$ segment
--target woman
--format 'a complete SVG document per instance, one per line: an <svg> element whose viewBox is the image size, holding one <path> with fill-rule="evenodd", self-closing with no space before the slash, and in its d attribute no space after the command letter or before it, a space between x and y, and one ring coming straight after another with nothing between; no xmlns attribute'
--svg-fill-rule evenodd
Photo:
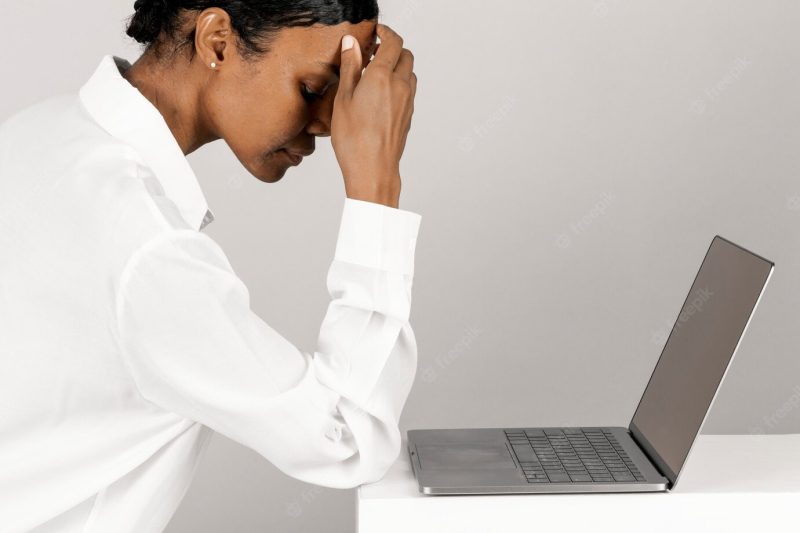
<svg viewBox="0 0 800 533"><path fill-rule="evenodd" d="M421 216L398 208L400 189L399 163L411 121L416 84L412 56L397 33L378 23L375 0L310 0L138 1L126 33L147 46L135 64L107 54L77 94L55 97L17 113L0 126L0 504L0 531L162 532L184 494L213 430L254 449L291 477L331 487L351 487L380 478L400 452L398 420L414 377L417 349L409 318L415 246ZM300 351L250 310L247 290L217 243L200 230L214 218L185 156L208 142L223 138L247 170L262 182L275 182L314 150L315 136L329 136L344 178L346 194L335 253L327 278L331 299L314 352Z"/></svg>

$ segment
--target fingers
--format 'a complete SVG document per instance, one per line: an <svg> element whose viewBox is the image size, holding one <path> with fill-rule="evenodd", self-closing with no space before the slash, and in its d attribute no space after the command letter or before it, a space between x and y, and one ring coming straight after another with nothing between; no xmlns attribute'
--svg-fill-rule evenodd
<svg viewBox="0 0 800 533"><path fill-rule="evenodd" d="M417 87L417 76L412 72L410 76L409 82L411 89L411 117L409 121L409 130L411 123L411 119L413 119L414 107L416 93Z"/></svg>
<svg viewBox="0 0 800 533"><path fill-rule="evenodd" d="M361 77L362 71L362 58L360 45L356 39L349 35L345 35L342 40L341 62L340 66L339 83L336 98L348 98L352 97L354 91ZM348 49L343 48L348 45L348 40L350 45Z"/></svg>
<svg viewBox="0 0 800 533"><path fill-rule="evenodd" d="M376 26L376 33L381 40L380 45L375 53L375 56L371 63L385 67L392 71L394 70L399 60L403 47L403 38L393 30L384 24L378 23Z"/></svg>
<svg viewBox="0 0 800 533"><path fill-rule="evenodd" d="M374 53L374 59L370 62L376 62L384 65L392 69L397 76L409 81L413 73L414 59L413 53L409 50L402 47L403 43L403 39L389 27L382 24L377 24L376 30L383 43L385 38L389 40L386 47L383 48L384 52L379 54L381 43L377 43ZM389 56L385 55L388 47L391 53Z"/></svg>
<svg viewBox="0 0 800 533"><path fill-rule="evenodd" d="M411 51L403 47L395 69L395 74L396 74L404 79L408 80L413 72L414 57Z"/></svg>

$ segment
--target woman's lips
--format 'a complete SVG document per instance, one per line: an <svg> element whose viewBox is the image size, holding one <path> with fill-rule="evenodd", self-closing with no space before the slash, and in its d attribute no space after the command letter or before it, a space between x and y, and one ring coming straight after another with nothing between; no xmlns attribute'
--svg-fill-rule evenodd
<svg viewBox="0 0 800 533"><path fill-rule="evenodd" d="M289 160L292 166L293 165L294 166L299 165L303 158L301 155L297 154L291 153L284 149L280 149L286 156Z"/></svg>

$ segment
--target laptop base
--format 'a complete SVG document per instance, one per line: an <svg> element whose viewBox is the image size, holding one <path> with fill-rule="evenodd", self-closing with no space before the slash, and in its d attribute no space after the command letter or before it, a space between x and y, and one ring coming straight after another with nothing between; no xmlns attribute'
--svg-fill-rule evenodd
<svg viewBox="0 0 800 533"><path fill-rule="evenodd" d="M408 431L408 453L421 493L434 495L489 494L659 492L668 491L669 481L658 472L624 427L544 427L540 428L498 428L420 429Z"/></svg>

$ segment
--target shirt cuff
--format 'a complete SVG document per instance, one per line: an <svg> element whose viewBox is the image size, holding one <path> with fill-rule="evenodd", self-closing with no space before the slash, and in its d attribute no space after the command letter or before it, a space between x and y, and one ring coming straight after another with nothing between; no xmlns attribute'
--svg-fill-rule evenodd
<svg viewBox="0 0 800 533"><path fill-rule="evenodd" d="M399 272L412 277L414 272L414 257L421 216L416 213L372 202L349 198L345 198L344 207L336 246L335 259L387 271Z"/></svg>

